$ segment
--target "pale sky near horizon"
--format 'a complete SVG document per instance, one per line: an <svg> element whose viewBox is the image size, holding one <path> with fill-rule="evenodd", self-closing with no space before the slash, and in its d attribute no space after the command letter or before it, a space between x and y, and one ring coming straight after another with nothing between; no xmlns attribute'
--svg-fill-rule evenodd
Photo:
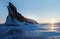
<svg viewBox="0 0 60 39"><path fill-rule="evenodd" d="M39 22L40 23L48 23L52 21L55 22L53 21L58 21L59 23L60 19L60 0L0 0L0 23L6 22L5 21L8 14L7 6L9 2L13 3L16 7L18 12L19 12L24 16L28 18L34 19L35 20Z"/></svg>

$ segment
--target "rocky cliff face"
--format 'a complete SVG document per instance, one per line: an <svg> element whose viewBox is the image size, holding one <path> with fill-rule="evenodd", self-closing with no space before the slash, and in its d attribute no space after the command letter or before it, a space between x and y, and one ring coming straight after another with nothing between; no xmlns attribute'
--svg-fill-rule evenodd
<svg viewBox="0 0 60 39"><path fill-rule="evenodd" d="M7 17L5 25L6 24L18 24L18 22L26 22L30 24L39 24L34 20L26 18L23 16L18 12L17 11L16 7L11 3L9 3L8 7L7 5L8 11L9 12Z"/></svg>

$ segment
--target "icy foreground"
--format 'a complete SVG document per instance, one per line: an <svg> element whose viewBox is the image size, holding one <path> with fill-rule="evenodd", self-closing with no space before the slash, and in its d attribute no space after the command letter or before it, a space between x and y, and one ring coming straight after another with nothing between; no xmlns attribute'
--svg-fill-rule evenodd
<svg viewBox="0 0 60 39"><path fill-rule="evenodd" d="M57 33L57 32L48 32L48 29L47 28L42 28L42 26L44 27L46 27L48 24L47 25L42 25L37 23L35 20L30 19L26 18L17 12L16 7L14 5L12 5L12 3L9 3L9 4L7 8L8 8L9 13L8 15L5 24L0 24L0 39L59 39L59 37L57 38L57 36L59 36L60 34L59 32ZM55 38L56 37L56 38Z"/></svg>
<svg viewBox="0 0 60 39"><path fill-rule="evenodd" d="M0 39L60 39L60 32L49 32L45 31L48 29L41 28L38 26L43 26L45 25L33 24L28 25L22 24L19 26L0 26Z"/></svg>

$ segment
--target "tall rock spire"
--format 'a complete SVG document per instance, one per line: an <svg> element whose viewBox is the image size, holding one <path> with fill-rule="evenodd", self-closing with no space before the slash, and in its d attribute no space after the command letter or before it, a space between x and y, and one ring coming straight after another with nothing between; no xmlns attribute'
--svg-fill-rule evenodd
<svg viewBox="0 0 60 39"><path fill-rule="evenodd" d="M26 19L19 13L18 13L16 8L13 4L9 2L8 10L11 16L12 16L18 20L20 21L24 21Z"/></svg>

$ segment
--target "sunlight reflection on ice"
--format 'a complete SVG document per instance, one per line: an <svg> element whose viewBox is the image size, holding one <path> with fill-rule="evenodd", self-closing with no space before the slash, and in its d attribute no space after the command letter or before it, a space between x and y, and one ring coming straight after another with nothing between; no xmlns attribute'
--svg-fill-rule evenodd
<svg viewBox="0 0 60 39"><path fill-rule="evenodd" d="M40 32L60 32L58 29L60 29L59 25L60 27L60 25L53 24L50 24L46 25L42 27L39 28L43 28L47 30L37 30Z"/></svg>
<svg viewBox="0 0 60 39"><path fill-rule="evenodd" d="M56 32L56 25L54 24L50 24L47 26L49 31L54 32Z"/></svg>

